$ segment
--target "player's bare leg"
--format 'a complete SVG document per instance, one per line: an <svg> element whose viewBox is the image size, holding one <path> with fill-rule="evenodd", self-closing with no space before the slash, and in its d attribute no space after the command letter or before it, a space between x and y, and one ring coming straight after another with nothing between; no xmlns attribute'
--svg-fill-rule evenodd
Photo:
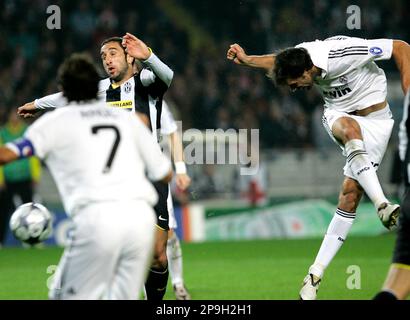
<svg viewBox="0 0 410 320"><path fill-rule="evenodd" d="M391 293L396 299L405 300L410 293L410 265L398 264L392 264L383 287L382 291Z"/></svg>
<svg viewBox="0 0 410 320"><path fill-rule="evenodd" d="M364 191L365 191L374 204L383 223L389 227L393 226L397 217L399 206L390 204L384 195L375 171L366 151L364 144L360 126L355 120L349 117L342 117L335 121L332 130L335 138L344 145L347 156L347 161L355 178L346 177L343 183L339 197L338 207L326 233L318 254L313 265L309 269L309 274L305 277L300 294L300 298L304 300L311 300L316 299L317 291L325 270L332 260L344 242L356 216L356 210ZM384 220L380 215L382 210L387 214ZM385 209L389 210L388 214Z"/></svg>
<svg viewBox="0 0 410 320"><path fill-rule="evenodd" d="M344 242L356 216L356 210L363 194L363 190L357 182L351 178L345 177L339 196L338 206L334 216L331 221L328 228L314 263L309 269L309 273L304 279L302 288L300 292L300 298L303 300L311 300L316 299L317 291L324 272Z"/></svg>
<svg viewBox="0 0 410 320"><path fill-rule="evenodd" d="M377 176L376 171L371 162L364 144L360 126L354 118L346 117L342 117L335 121L332 130L334 137L344 145L347 156L347 161L353 173L354 177L365 191L377 210L378 215L384 226L389 229L395 228L400 208L398 204L391 204L387 199L384 194Z"/></svg>
<svg viewBox="0 0 410 320"><path fill-rule="evenodd" d="M168 264L166 252L167 244L168 234L167 230L162 229L157 226L157 228L154 249L154 255L152 264L148 274L147 280L145 284L145 290L148 301L149 300L157 301L162 300L165 294L166 290L169 272L168 271Z"/></svg>
<svg viewBox="0 0 410 320"><path fill-rule="evenodd" d="M173 229L170 229L168 233L167 249L167 253L169 269L172 283L174 292L177 300L190 300L191 296L185 286L183 278L183 265L182 252L179 240Z"/></svg>

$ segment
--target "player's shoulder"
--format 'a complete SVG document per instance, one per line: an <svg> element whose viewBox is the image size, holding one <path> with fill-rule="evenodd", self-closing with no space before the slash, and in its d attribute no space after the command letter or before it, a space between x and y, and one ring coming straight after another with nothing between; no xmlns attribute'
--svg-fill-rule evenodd
<svg viewBox="0 0 410 320"><path fill-rule="evenodd" d="M110 86L111 82L110 78L105 78L99 81L99 89L100 91L105 90Z"/></svg>

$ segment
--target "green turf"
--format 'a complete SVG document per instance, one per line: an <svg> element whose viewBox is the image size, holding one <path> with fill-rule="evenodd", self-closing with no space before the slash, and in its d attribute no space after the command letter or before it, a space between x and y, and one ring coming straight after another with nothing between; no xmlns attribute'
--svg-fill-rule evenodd
<svg viewBox="0 0 410 320"><path fill-rule="evenodd" d="M321 239L293 240L226 242L220 242L196 244L183 244L185 280L193 299L218 300L242 299L246 300L263 299L297 299L301 282L321 243ZM388 269L395 237L390 235L368 238L349 238L327 271L318 295L318 299L369 299L380 289ZM62 250L58 248L35 249L5 248L0 251L0 299L47 299L47 280L51 275L47 268L58 263ZM346 286L350 275L347 271L350 265L357 265L360 269L360 289L350 289ZM165 299L175 299L170 284Z"/></svg>

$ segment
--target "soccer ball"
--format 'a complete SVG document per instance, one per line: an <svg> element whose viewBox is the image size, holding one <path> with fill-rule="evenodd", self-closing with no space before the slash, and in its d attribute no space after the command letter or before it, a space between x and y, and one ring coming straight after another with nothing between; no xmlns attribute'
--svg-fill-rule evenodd
<svg viewBox="0 0 410 320"><path fill-rule="evenodd" d="M29 202L22 205L17 208L12 215L10 221L10 228L16 238L25 243L32 245L39 243L47 239L52 232L52 215L46 207L38 203Z"/></svg>

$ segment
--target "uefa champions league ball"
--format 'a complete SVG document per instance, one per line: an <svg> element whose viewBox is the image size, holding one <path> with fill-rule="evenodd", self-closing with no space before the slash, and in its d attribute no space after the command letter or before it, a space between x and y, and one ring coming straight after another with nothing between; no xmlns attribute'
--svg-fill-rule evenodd
<svg viewBox="0 0 410 320"><path fill-rule="evenodd" d="M22 242L32 245L39 243L47 239L52 234L52 215L46 207L38 203L34 203L26 203L18 207L11 216L10 223L10 228L15 237Z"/></svg>

